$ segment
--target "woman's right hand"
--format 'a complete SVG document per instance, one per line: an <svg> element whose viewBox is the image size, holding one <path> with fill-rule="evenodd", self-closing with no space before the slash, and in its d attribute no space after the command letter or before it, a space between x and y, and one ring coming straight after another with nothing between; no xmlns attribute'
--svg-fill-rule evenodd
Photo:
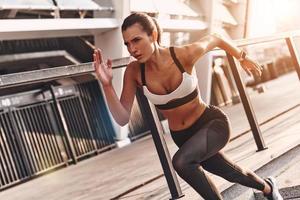
<svg viewBox="0 0 300 200"><path fill-rule="evenodd" d="M93 55L95 72L97 77L101 82L103 86L107 86L112 85L112 77L113 79L112 70L112 62L109 58L106 63L103 62L102 53L101 55L101 51L98 47L98 49L95 49Z"/></svg>

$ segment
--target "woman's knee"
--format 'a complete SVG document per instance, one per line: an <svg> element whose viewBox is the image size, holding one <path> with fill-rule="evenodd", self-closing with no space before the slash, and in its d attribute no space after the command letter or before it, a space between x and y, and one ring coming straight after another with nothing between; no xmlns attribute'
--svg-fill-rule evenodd
<svg viewBox="0 0 300 200"><path fill-rule="evenodd" d="M174 168L177 173L181 173L182 172L186 169L189 164L189 163L186 158L187 157L183 156L180 152L178 152L173 156L172 161L172 163Z"/></svg>

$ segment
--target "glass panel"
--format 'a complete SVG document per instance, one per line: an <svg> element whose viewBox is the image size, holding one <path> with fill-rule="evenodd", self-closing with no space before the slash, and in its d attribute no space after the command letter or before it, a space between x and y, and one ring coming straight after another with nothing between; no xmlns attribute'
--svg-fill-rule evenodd
<svg viewBox="0 0 300 200"><path fill-rule="evenodd" d="M0 9L40 9L38 10L44 9L49 10L53 10L55 7L52 0L0 0Z"/></svg>
<svg viewBox="0 0 300 200"><path fill-rule="evenodd" d="M60 10L101 10L101 7L96 3L91 0L60 0L56 0L58 6Z"/></svg>

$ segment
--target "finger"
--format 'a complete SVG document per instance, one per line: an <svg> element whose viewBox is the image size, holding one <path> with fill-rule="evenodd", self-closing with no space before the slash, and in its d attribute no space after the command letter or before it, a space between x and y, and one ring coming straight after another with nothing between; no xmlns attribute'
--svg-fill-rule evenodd
<svg viewBox="0 0 300 200"><path fill-rule="evenodd" d="M113 60L109 59L108 58L107 63L108 68L112 68L112 61Z"/></svg>
<svg viewBox="0 0 300 200"><path fill-rule="evenodd" d="M253 71L257 72L258 74L261 70L260 65L254 62L253 61L253 66L252 64L250 70Z"/></svg>
<svg viewBox="0 0 300 200"><path fill-rule="evenodd" d="M101 64L103 61L102 53L100 48L98 48L97 51L98 55L97 53L99 62Z"/></svg>
<svg viewBox="0 0 300 200"><path fill-rule="evenodd" d="M245 70L248 75L251 76L252 73L251 72L247 67Z"/></svg>
<svg viewBox="0 0 300 200"><path fill-rule="evenodd" d="M98 62L97 55L97 53L95 53L94 52L93 57L94 62Z"/></svg>
<svg viewBox="0 0 300 200"><path fill-rule="evenodd" d="M99 68L99 70L102 66L101 55L99 53L98 48L97 51L96 56L97 68Z"/></svg>
<svg viewBox="0 0 300 200"><path fill-rule="evenodd" d="M101 73L100 71L100 67L96 54L94 56L94 61L95 59L94 63L93 61L94 67L96 74Z"/></svg>
<svg viewBox="0 0 300 200"><path fill-rule="evenodd" d="M93 64L95 69L97 69L97 59L96 54L93 54L93 60L94 60Z"/></svg>
<svg viewBox="0 0 300 200"><path fill-rule="evenodd" d="M259 64L255 63L254 64L254 68L255 66L256 70L262 70L262 68Z"/></svg>
<svg viewBox="0 0 300 200"><path fill-rule="evenodd" d="M262 71L260 70L256 70L256 72L260 77L262 75Z"/></svg>
<svg viewBox="0 0 300 200"><path fill-rule="evenodd" d="M93 55L95 63L97 61L96 56L97 58L97 52L98 54L97 49L94 49Z"/></svg>
<svg viewBox="0 0 300 200"><path fill-rule="evenodd" d="M261 76L262 72L263 72L263 68L258 64L256 65L256 69L259 75Z"/></svg>
<svg viewBox="0 0 300 200"><path fill-rule="evenodd" d="M254 75L261 76L262 74L262 70L261 72L260 68L256 68L252 71L256 74Z"/></svg>
<svg viewBox="0 0 300 200"><path fill-rule="evenodd" d="M96 52L93 56L94 56L94 61L96 69L97 68L99 67L99 62L98 57Z"/></svg>

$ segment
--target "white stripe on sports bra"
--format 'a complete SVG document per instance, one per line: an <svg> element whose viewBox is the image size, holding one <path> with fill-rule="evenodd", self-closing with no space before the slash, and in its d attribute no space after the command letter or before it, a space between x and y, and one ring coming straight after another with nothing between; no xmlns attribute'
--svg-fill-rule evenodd
<svg viewBox="0 0 300 200"><path fill-rule="evenodd" d="M182 81L178 87L172 92L168 94L160 95L152 93L149 91L146 85L143 85L143 90L144 94L150 101L152 103L156 105L160 105L165 104L173 100L180 98L182 98L188 95L194 91L198 84L198 80L196 76L192 74L187 74L189 73L185 72L183 73L182 74Z"/></svg>

